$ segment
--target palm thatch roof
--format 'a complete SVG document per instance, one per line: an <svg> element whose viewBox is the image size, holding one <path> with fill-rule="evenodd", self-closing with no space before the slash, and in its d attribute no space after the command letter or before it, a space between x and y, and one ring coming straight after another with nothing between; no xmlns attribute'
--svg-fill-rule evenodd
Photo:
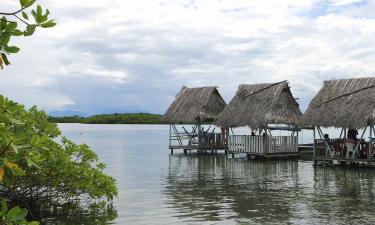
<svg viewBox="0 0 375 225"><path fill-rule="evenodd" d="M337 127L348 128L362 128L369 124L374 124L375 120L375 77L366 78L346 79L325 81L322 88L313 99L303 117L303 124L310 126Z"/></svg>
<svg viewBox="0 0 375 225"><path fill-rule="evenodd" d="M220 114L215 123L220 126L229 127L235 127L248 126L252 129L255 129L267 126L269 124L281 124L296 125L301 118L302 114L299 108L299 105L293 97L288 84L286 81L275 83L251 84L240 84L236 94L221 114Z"/></svg>
<svg viewBox="0 0 375 225"><path fill-rule="evenodd" d="M216 87L205 87L191 88L183 87L172 104L170 106L167 111L162 118L162 121L168 123L196 123L199 117L201 122L210 120L214 120L223 110L226 106L226 104L222 97L219 93Z"/></svg>

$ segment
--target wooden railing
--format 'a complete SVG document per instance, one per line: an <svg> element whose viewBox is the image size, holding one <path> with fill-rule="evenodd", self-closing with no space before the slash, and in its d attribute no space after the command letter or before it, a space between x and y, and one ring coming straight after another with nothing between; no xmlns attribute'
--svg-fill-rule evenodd
<svg viewBox="0 0 375 225"><path fill-rule="evenodd" d="M340 158L347 158L347 156L352 159L352 151L347 154L346 139L329 139L327 142L323 139L316 139L315 142L315 157L319 157ZM368 158L368 154L370 157L374 157L374 152L369 153L369 143L363 140L359 142L359 145L356 153L355 158L364 159ZM354 147L353 151L358 143L357 141L354 145ZM372 149L374 150L374 146Z"/></svg>
<svg viewBox="0 0 375 225"><path fill-rule="evenodd" d="M212 149L219 148L226 148L227 146L227 142L225 137L220 133L204 133L202 134L201 135L199 145L200 148L206 148L204 149L210 148L214 148Z"/></svg>
<svg viewBox="0 0 375 225"><path fill-rule="evenodd" d="M199 138L196 133L177 132L173 132L170 136L170 147L186 148L190 148L199 149L197 148L206 149L226 149L227 147L227 141L225 137L220 133L201 133Z"/></svg>
<svg viewBox="0 0 375 225"><path fill-rule="evenodd" d="M230 135L228 139L228 148L230 152L246 153L257 154L268 154L289 153L298 153L298 136L261 136L239 135Z"/></svg>
<svg viewBox="0 0 375 225"><path fill-rule="evenodd" d="M267 140L268 148L268 152L269 154L276 153L294 153L298 152L298 137L296 136L274 136L272 137L268 137Z"/></svg>

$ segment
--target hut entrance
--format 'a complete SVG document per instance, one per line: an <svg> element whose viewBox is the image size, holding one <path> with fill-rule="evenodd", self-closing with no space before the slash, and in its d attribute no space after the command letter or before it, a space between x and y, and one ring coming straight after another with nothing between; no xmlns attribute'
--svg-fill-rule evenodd
<svg viewBox="0 0 375 225"><path fill-rule="evenodd" d="M227 150L227 131L219 128L212 125L208 126L204 126L199 124L188 126L190 125L179 125L171 124L169 130L169 147L173 154L173 149L183 149L185 153L191 150L204 151L204 152L208 151Z"/></svg>
<svg viewBox="0 0 375 225"><path fill-rule="evenodd" d="M327 132L323 132L322 128L318 125L314 131L314 161L326 160L353 161L375 161L375 154L374 149L375 149L373 136L375 132L374 125L370 125L365 127L361 130L359 132L355 129L341 128L339 136L332 138ZM366 136L368 137L366 140Z"/></svg>
<svg viewBox="0 0 375 225"><path fill-rule="evenodd" d="M229 135L228 142L228 147L229 153L244 153L248 154L248 156L253 158L258 157L267 157L265 158L278 157L293 156L298 154L298 132L299 130L295 127L271 126L267 126L266 128L262 128L252 131L250 135L249 134L235 135L232 130L232 135ZM275 131L279 131L279 135L275 135Z"/></svg>

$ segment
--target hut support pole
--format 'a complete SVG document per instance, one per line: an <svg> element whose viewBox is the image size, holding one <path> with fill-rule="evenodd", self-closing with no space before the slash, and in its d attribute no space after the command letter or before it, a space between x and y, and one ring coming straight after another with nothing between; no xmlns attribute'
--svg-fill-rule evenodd
<svg viewBox="0 0 375 225"><path fill-rule="evenodd" d="M171 140L172 136L171 131L171 124L169 124L169 147L171 147Z"/></svg>
<svg viewBox="0 0 375 225"><path fill-rule="evenodd" d="M357 152L360 145L360 142L358 142L354 151L353 152L352 158L355 159L355 156ZM366 126L362 133L360 140L362 140L365 133L367 129L367 126Z"/></svg>
<svg viewBox="0 0 375 225"><path fill-rule="evenodd" d="M199 121L197 128L198 130L198 152L200 150L202 138L201 135L202 134L201 129L201 125Z"/></svg>
<svg viewBox="0 0 375 225"><path fill-rule="evenodd" d="M373 132L372 134L373 130L373 125L370 125L370 137L368 150L367 157L368 161L370 159L372 152L373 144L373 139L372 141Z"/></svg>
<svg viewBox="0 0 375 225"><path fill-rule="evenodd" d="M328 152L329 156L333 156L332 155L331 149L327 141L324 137L324 135L320 127L318 126L317 128L319 133L320 133L321 138L325 140L324 141L326 148L326 156Z"/></svg>
<svg viewBox="0 0 375 225"><path fill-rule="evenodd" d="M313 158L315 159L316 152L316 148L315 144L316 136L315 127L314 125L313 132Z"/></svg>
<svg viewBox="0 0 375 225"><path fill-rule="evenodd" d="M342 137L342 133L343 134L345 128L342 128L341 132L340 133L339 139L343 138Z"/></svg>
<svg viewBox="0 0 375 225"><path fill-rule="evenodd" d="M271 138L272 138L272 134L270 129L267 129Z"/></svg>

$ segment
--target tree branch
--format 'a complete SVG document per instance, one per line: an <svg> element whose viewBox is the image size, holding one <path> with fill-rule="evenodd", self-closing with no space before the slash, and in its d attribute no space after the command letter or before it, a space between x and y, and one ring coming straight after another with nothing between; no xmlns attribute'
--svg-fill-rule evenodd
<svg viewBox="0 0 375 225"><path fill-rule="evenodd" d="M15 14L14 16L20 20L22 22L27 25L31 25L24 20Z"/></svg>
<svg viewBox="0 0 375 225"><path fill-rule="evenodd" d="M0 12L0 15L10 16L15 15L21 12L28 7L22 7L22 8L14 12L7 13L5 12Z"/></svg>

